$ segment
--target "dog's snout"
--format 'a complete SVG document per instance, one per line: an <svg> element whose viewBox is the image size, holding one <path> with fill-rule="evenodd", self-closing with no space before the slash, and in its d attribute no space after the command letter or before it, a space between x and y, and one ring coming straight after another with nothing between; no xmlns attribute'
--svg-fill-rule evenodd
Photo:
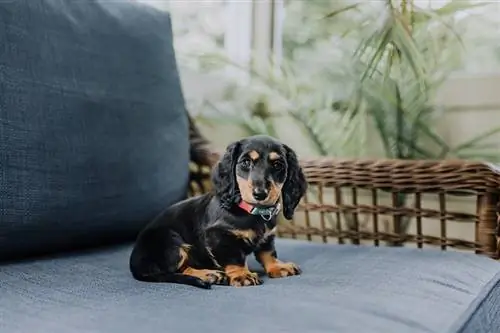
<svg viewBox="0 0 500 333"><path fill-rule="evenodd" d="M252 194L255 199L259 201L262 200L266 199L268 195L268 191L265 189L257 189L259 188L252 190Z"/></svg>

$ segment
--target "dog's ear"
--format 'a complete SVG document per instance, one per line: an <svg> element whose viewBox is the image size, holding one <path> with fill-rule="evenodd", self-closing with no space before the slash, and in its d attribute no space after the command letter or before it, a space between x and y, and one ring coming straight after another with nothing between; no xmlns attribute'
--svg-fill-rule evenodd
<svg viewBox="0 0 500 333"><path fill-rule="evenodd" d="M228 145L224 154L217 164L215 166L212 173L212 182L214 186L215 195L219 198L222 207L229 209L234 204L240 202L240 195L236 180L235 167L240 151L240 142L236 141Z"/></svg>
<svg viewBox="0 0 500 333"><path fill-rule="evenodd" d="M302 169L299 164L296 154L291 148L286 145L283 145L285 149L287 162L288 166L287 171L287 177L282 189L283 206L283 214L286 219L291 220L294 214L295 209L299 203L302 197L305 193L307 189L307 184L305 176Z"/></svg>

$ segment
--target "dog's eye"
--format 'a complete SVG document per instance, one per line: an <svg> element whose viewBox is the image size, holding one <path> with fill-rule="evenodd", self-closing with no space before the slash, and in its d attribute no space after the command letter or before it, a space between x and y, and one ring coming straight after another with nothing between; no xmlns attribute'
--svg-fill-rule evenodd
<svg viewBox="0 0 500 333"><path fill-rule="evenodd" d="M282 162L274 162L273 164L273 168L276 170L281 170L285 167L284 166Z"/></svg>
<svg viewBox="0 0 500 333"><path fill-rule="evenodd" d="M240 162L241 168L242 166L245 170L246 169L250 168L251 165L251 161L249 159L245 159Z"/></svg>

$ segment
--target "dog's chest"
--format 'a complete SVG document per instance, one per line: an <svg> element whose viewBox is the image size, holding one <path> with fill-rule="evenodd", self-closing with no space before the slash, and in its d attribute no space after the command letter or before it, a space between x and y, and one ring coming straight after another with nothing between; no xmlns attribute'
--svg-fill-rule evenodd
<svg viewBox="0 0 500 333"><path fill-rule="evenodd" d="M276 224L272 224L274 225L265 225L261 236L260 241L264 241L268 239L270 237L274 235L275 235L277 227Z"/></svg>
<svg viewBox="0 0 500 333"><path fill-rule="evenodd" d="M276 231L276 225L267 225L263 224L251 228L234 230L233 233L244 243L245 252L251 253L256 249L262 244L266 242L271 236L275 235Z"/></svg>
<svg viewBox="0 0 500 333"><path fill-rule="evenodd" d="M268 240L271 236L275 234L276 230L276 225L266 225L266 224L255 230L255 236L252 242L256 244L256 246Z"/></svg>

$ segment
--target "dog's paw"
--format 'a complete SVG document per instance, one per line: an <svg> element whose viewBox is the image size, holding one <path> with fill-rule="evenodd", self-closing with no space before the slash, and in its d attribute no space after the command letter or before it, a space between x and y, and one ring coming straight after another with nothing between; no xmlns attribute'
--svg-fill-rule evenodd
<svg viewBox="0 0 500 333"><path fill-rule="evenodd" d="M290 262L286 263L280 262L279 261L269 265L266 270L267 275L272 278L280 278L284 277L297 275L301 274L301 270L299 266L295 264Z"/></svg>
<svg viewBox="0 0 500 333"><path fill-rule="evenodd" d="M220 271L214 271L216 270L209 272L207 278L208 276L208 282L212 284L221 285L226 285L228 284L228 280L227 276L224 272Z"/></svg>
<svg viewBox="0 0 500 333"><path fill-rule="evenodd" d="M247 273L239 275L229 277L229 283L230 285L235 287L250 286L261 285L263 282L260 278L257 273L251 272L247 272Z"/></svg>
<svg viewBox="0 0 500 333"><path fill-rule="evenodd" d="M243 267L237 266L228 266L225 270L228 280L229 285L236 287L261 285L264 282L260 278L257 273L251 272L246 267L242 266Z"/></svg>
<svg viewBox="0 0 500 333"><path fill-rule="evenodd" d="M196 277L205 282L209 284L213 284L222 285L228 284L227 276L226 276L225 272L217 270L202 269L198 270L198 269L187 268L183 273L184 274Z"/></svg>

